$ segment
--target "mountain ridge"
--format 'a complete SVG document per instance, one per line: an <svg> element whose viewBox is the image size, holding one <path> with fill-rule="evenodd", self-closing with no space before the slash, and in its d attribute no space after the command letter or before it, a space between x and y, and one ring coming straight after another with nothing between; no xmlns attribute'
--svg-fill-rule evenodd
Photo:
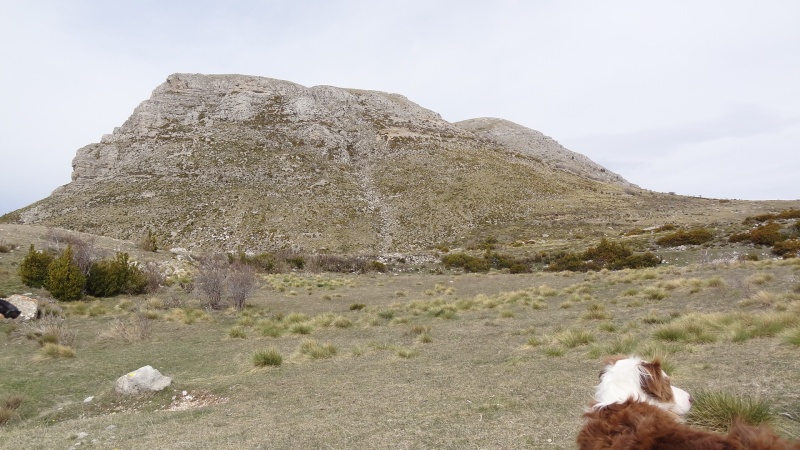
<svg viewBox="0 0 800 450"><path fill-rule="evenodd" d="M318 252L375 253L419 251L442 244L457 245L491 234L507 240L524 240L545 234L580 232L579 223L591 228L598 224L613 226L641 219L674 215L675 204L702 209L703 201L644 191L581 154L573 153L542 133L502 119L481 118L451 123L399 94L324 86L306 87L287 81L243 75L173 74L134 110L130 118L96 143L79 148L73 161L72 181L38 202L4 216L5 221L51 225L128 240L152 230L167 245L194 249L259 251L289 247Z"/></svg>

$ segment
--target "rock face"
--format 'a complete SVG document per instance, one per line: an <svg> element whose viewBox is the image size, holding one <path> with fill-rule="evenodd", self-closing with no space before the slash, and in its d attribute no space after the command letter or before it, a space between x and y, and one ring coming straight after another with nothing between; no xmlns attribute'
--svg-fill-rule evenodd
<svg viewBox="0 0 800 450"><path fill-rule="evenodd" d="M170 385L173 380L169 377L163 376L159 371L148 365L122 376L117 379L115 390L118 394L130 395L154 391L159 391Z"/></svg>
<svg viewBox="0 0 800 450"><path fill-rule="evenodd" d="M99 142L79 149L73 161L72 182L56 190L50 197L11 214L4 220L57 226L124 239L136 239L149 230L168 246L201 249L262 251L282 247L345 253L411 251L488 233L522 237L519 231L573 214L601 214L596 220L608 222L613 208L630 209L630 193L639 189L582 155L571 152L540 133L500 119L476 119L453 124L397 94L322 86L308 87L274 79L236 75L173 74L137 107L129 119Z"/></svg>

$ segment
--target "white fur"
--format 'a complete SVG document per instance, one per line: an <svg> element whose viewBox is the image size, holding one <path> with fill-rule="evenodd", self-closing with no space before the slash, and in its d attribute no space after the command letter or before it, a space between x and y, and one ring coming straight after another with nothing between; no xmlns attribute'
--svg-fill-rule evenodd
<svg viewBox="0 0 800 450"><path fill-rule="evenodd" d="M663 402L652 398L643 391L641 384L641 377L647 373L641 366L642 360L637 357L631 357L619 360L615 363L606 367L597 386L594 398L597 403L592 407L601 408L616 403L622 403L630 399L648 403L681 416L685 415L691 409L691 397L687 392L675 386L671 386L674 398L672 402Z"/></svg>

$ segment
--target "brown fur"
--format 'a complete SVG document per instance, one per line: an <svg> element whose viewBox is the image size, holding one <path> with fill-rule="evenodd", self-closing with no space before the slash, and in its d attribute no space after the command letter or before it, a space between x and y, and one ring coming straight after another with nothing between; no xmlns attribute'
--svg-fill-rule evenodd
<svg viewBox="0 0 800 450"><path fill-rule="evenodd" d="M754 427L737 422L728 434L724 435L695 429L676 421L673 415L653 405L629 400L627 402L593 410L585 414L586 421L577 438L580 449L585 450L784 450L800 450L800 443L794 443L779 439L768 429L761 427Z"/></svg>

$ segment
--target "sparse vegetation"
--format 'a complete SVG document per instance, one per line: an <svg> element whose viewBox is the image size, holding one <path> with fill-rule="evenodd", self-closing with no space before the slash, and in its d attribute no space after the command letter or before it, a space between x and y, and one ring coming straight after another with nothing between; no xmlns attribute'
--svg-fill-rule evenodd
<svg viewBox="0 0 800 450"><path fill-rule="evenodd" d="M796 377L787 363L800 346L797 260L781 260L762 251L760 262L730 258L721 264L710 263L717 254L741 252L743 244L718 241L702 249L678 249L663 253L668 262L640 270L553 273L541 270L557 253L572 251L579 256L594 234L587 232L582 237L554 244L532 239L504 245L505 236L491 244L492 251L528 262L535 273L510 275L508 268L479 273L449 272L430 260L416 267L393 258L386 268L396 275L316 273L297 268L285 274L252 269L258 283L241 309L235 308L227 276L218 310L210 307L195 278L202 257L181 267L168 252L144 253L132 247L108 247L98 238L94 255L112 255L122 251L168 274L155 294L43 304L40 308L63 309L62 327L74 337L59 337L60 332L32 332L26 324L0 323L0 339L8 339L0 367L13 367L25 384L0 379L0 392L20 392L26 399L8 418L2 432L33 447L58 447L74 429L75 420L102 444L122 447L132 439L120 431L113 443L103 433L110 413L136 405L136 414L115 414L114 422L122 431L142 426L149 432L171 437L169 424L190 432L183 437L190 445L201 444L192 434L197 422L223 420L222 412L247 415L281 429L291 423L322 430L331 446L346 446L341 433L355 430L349 421L328 425L332 412L346 407L353 420L368 424L388 400L403 417L450 421L457 427L481 417L486 431L470 428L469 442L488 447L499 441L510 448L571 447L581 417L577 412L588 403L600 360L613 354L669 355L674 382L692 392L705 385L733 395L741 392L740 379L768 375L772 385L759 396L773 404L785 405ZM149 397L146 402L112 400L97 388L98 380L113 381L131 359L156 365L182 389L196 393L200 387L231 399L224 407L173 414L170 424L153 421L142 425L157 409L166 407L174 393ZM17 270L25 251L6 254L0 260L0 279L6 292L21 292ZM564 393L557 398L543 397L532 407L517 395L521 380L535 379L543 391ZM270 435L275 446L315 445L309 433L286 436ZM620 238L626 249L651 249L657 236L648 234ZM418 432L433 445L446 448L455 435L445 430L436 435L424 426ZM389 438L379 433L362 439L351 433L346 445L361 449ZM789 436L800 435L800 425L773 414L775 428ZM313 416L294 411L291 406L325 397ZM232 445L247 448L261 443L236 433L223 437ZM501 428L500 417L530 424L512 434ZM50 397L44 379L77 394ZM46 421L53 434L30 435L31 426ZM240 261L222 257L225 268L231 272ZM399 401L417 396L438 400L430 403ZM147 323L147 337L135 331L140 320ZM539 440L540 430L548 430L549 444ZM195 293L180 286L197 282ZM783 223L782 234L787 235L793 224ZM82 403L89 394L97 397L92 403ZM718 373L737 373L737 377L718 377ZM737 229L716 224L714 230ZM584 387L564 391L563 385ZM12 237L27 246L31 241Z"/></svg>

